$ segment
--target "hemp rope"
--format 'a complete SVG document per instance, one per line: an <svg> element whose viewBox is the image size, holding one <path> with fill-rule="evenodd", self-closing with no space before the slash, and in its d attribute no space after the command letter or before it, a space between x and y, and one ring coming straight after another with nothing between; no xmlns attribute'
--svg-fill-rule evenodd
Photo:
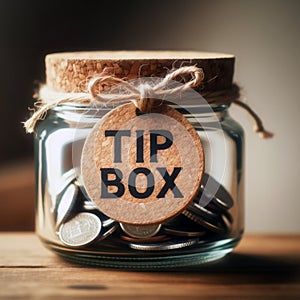
<svg viewBox="0 0 300 300"><path fill-rule="evenodd" d="M34 113L24 124L27 133L33 133L37 121L42 120L46 117L47 111L61 104L68 104L90 105L99 104L104 105L109 103L122 104L131 101L143 112L150 112L154 99L150 98L154 95L160 99L164 96L181 92L199 86L203 81L204 77L204 73L202 69L195 66L185 66L177 69L166 75L161 82L153 86L146 83L142 83L137 87L122 79L118 78L113 75L108 75L104 72L98 76L91 79L88 83L87 88L88 92L74 93L70 93L56 92L46 86L42 87L39 92L38 99L34 105ZM239 100L240 96L239 88L236 84L231 89L212 92L200 93L209 104L227 104L234 103L247 111L254 118L254 131L262 138L271 138L273 134L265 130L262 121L254 111L245 103ZM106 94L97 92L99 84L104 84L113 86L121 84L127 93ZM192 76L191 80L175 88L166 88L169 82L184 74L188 74Z"/></svg>

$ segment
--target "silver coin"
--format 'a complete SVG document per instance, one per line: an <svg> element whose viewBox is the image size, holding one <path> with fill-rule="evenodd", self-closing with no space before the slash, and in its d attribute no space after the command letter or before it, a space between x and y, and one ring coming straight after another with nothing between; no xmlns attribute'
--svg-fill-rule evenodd
<svg viewBox="0 0 300 300"><path fill-rule="evenodd" d="M107 227L116 223L115 220L112 219L102 213L101 212L98 208L94 202L87 200L85 200L83 205L83 209L89 211L93 212L94 213L100 218L102 223L102 227Z"/></svg>
<svg viewBox="0 0 300 300"><path fill-rule="evenodd" d="M70 184L66 189L63 194L58 203L56 210L56 225L57 229L63 222L65 222L68 217L70 217L70 214L75 204L78 192L78 189L76 185L72 184Z"/></svg>
<svg viewBox="0 0 300 300"><path fill-rule="evenodd" d="M83 212L78 214L73 218L67 222L62 224L59 229L59 237L62 242L67 245L71 247L80 247L85 246L91 243L97 239L100 233L102 226L100 219L95 215L91 213Z"/></svg>
<svg viewBox="0 0 300 300"><path fill-rule="evenodd" d="M219 214L215 213L211 211L206 208L205 208L193 201L186 207L186 210L188 210L203 218L205 218L205 220L210 221L218 220L219 218Z"/></svg>
<svg viewBox="0 0 300 300"><path fill-rule="evenodd" d="M117 229L118 228L118 224L116 224L104 232L100 234L99 239L100 241L107 238L109 236L113 234Z"/></svg>
<svg viewBox="0 0 300 300"><path fill-rule="evenodd" d="M169 228L164 227L163 230L164 232L170 235L176 236L187 237L198 237L202 236L206 234L206 231L188 231L175 229Z"/></svg>
<svg viewBox="0 0 300 300"><path fill-rule="evenodd" d="M130 236L136 238L148 238L153 236L157 234L159 231L161 227L161 224L143 225L132 225L121 223L120 224L120 225L123 231Z"/></svg>
<svg viewBox="0 0 300 300"><path fill-rule="evenodd" d="M110 226L116 223L115 220L114 220L110 218L106 218L108 219L104 219L102 222L103 227L105 228Z"/></svg>
<svg viewBox="0 0 300 300"><path fill-rule="evenodd" d="M84 209L87 210L97 210L98 208L95 203L91 201L85 200L83 206Z"/></svg>
<svg viewBox="0 0 300 300"><path fill-rule="evenodd" d="M133 249L137 250L150 251L162 251L178 249L188 247L195 245L199 243L199 239L198 238L194 239L174 240L160 243L146 244L133 243L129 243L129 246Z"/></svg>

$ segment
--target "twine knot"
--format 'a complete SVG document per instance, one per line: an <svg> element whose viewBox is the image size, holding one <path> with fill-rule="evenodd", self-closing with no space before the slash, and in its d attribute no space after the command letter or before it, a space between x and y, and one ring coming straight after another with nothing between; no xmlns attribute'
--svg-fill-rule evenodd
<svg viewBox="0 0 300 300"><path fill-rule="evenodd" d="M90 80L87 87L88 91L92 97L94 102L104 104L110 103L121 104L130 101L132 101L139 110L144 113L148 113L151 112L152 107L157 101L157 99L163 99L164 96L179 93L191 88L199 86L204 78L204 73L202 69L195 66L184 66L166 75L159 83L152 85L147 82L143 82L141 77L138 86L134 86L129 82L111 75L100 75ZM174 80L179 76L185 75L186 74L190 75L192 79L184 84L176 87L168 87L169 83ZM122 92L119 89L115 94L113 90L108 94L99 92L99 87L104 84L112 86L121 86Z"/></svg>

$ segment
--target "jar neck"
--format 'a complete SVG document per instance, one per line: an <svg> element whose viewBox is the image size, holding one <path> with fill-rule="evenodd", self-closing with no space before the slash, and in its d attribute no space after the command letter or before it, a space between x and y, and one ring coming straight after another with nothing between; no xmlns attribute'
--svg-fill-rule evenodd
<svg viewBox="0 0 300 300"><path fill-rule="evenodd" d="M203 106L187 107L183 107L175 108L180 112L181 112L184 116L194 127L198 127L200 125L198 124L206 125L204 124L209 125L209 124L222 122L224 118L228 116L228 109L230 106L230 104L222 104L218 105L215 105L211 106L207 105Z"/></svg>
<svg viewBox="0 0 300 300"><path fill-rule="evenodd" d="M115 107L108 106L99 108L99 107L84 106L66 105L59 105L51 110L51 113L57 117L69 123L70 122L91 124L95 123ZM184 106L170 105L175 109L184 115L189 121L200 119L206 122L215 122L216 120L221 121L227 114L228 109L231 104L221 104L217 105L204 105L206 106L198 105L188 105Z"/></svg>

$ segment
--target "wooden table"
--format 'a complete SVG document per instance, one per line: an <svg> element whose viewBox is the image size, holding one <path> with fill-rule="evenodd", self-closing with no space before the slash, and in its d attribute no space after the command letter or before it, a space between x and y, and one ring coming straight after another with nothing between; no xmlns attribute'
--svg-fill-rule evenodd
<svg viewBox="0 0 300 300"><path fill-rule="evenodd" d="M134 272L83 267L66 263L44 248L33 233L0 233L0 299L124 299L186 299L285 299L300 299L300 235L273 236L269 235L246 235L235 251L222 261L209 267L200 267L192 271L170 272Z"/></svg>

